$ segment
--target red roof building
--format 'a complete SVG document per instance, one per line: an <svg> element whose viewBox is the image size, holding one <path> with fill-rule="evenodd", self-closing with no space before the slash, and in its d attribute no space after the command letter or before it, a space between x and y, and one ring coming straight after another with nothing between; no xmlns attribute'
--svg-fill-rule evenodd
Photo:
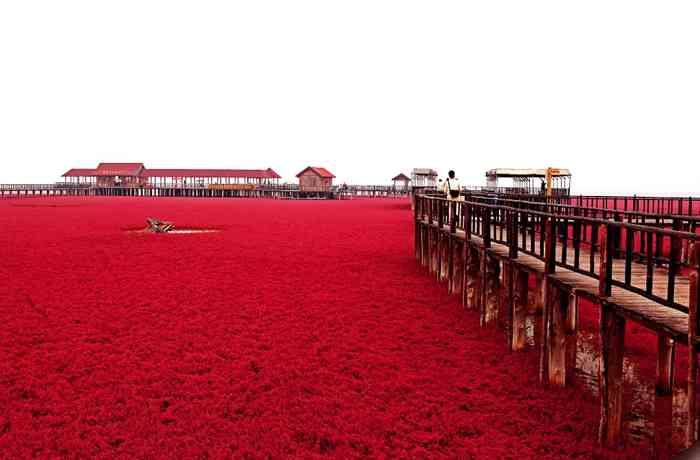
<svg viewBox="0 0 700 460"><path fill-rule="evenodd" d="M96 176L101 177L119 176L122 177L138 177L145 170L144 163L100 163L96 170Z"/></svg>
<svg viewBox="0 0 700 460"><path fill-rule="evenodd" d="M313 167L309 166L296 175L299 180L300 191L305 192L329 192L332 187L332 182L335 177L331 172L324 168L320 167Z"/></svg>
<svg viewBox="0 0 700 460"><path fill-rule="evenodd" d="M100 163L96 169L76 168L71 169L62 175L66 182L82 184L87 183L95 184L100 187L137 186L146 187L165 186L172 187L176 186L187 187L206 187L214 185L222 185L235 184L252 186L277 184L282 177L270 168L260 170L242 169L148 169L141 163Z"/></svg>
<svg viewBox="0 0 700 460"><path fill-rule="evenodd" d="M243 178L266 179L281 179L280 175L270 168L265 170L231 169L147 169L141 174L145 177L185 177L228 178Z"/></svg>

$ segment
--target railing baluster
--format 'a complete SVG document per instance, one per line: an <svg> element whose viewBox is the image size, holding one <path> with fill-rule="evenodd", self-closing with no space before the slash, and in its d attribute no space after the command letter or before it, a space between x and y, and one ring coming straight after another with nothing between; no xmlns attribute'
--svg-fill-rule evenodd
<svg viewBox="0 0 700 460"><path fill-rule="evenodd" d="M577 271L580 267L580 253L581 231L581 222L578 218L574 221L573 234L574 261L574 267Z"/></svg>
<svg viewBox="0 0 700 460"><path fill-rule="evenodd" d="M482 236L484 247L487 248L491 247L491 213L492 211L490 207L483 207L482 228Z"/></svg>
<svg viewBox="0 0 700 460"><path fill-rule="evenodd" d="M568 244L568 219L564 218L562 223L560 226L562 243L561 260L562 264L566 264L567 260Z"/></svg>
<svg viewBox="0 0 700 460"><path fill-rule="evenodd" d="M625 228L625 268L625 285L631 285L632 266L633 256L634 232L631 228Z"/></svg>
<svg viewBox="0 0 700 460"><path fill-rule="evenodd" d="M647 270L646 279L646 293L649 295L653 294L654 263L654 253L653 248L654 236L654 232L650 231L647 234L647 245L646 266ZM658 245L658 239L657 242Z"/></svg>
<svg viewBox="0 0 700 460"><path fill-rule="evenodd" d="M614 246L614 240L611 236L612 224L601 225L600 244L600 254L601 258L599 274L599 295L602 297L609 297L612 293L613 256Z"/></svg>
<svg viewBox="0 0 700 460"><path fill-rule="evenodd" d="M671 306L674 302L675 292L675 279L679 269L679 258L681 250L681 245L682 241L677 235L671 235L670 240L668 277L667 294L667 300ZM672 226L673 230L679 231L682 224L679 219L674 219Z"/></svg>
<svg viewBox="0 0 700 460"><path fill-rule="evenodd" d="M551 215L546 218L546 224L545 237L546 241L545 264L545 274L551 274L555 273L556 261L557 218L553 215Z"/></svg>
<svg viewBox="0 0 700 460"><path fill-rule="evenodd" d="M518 252L518 211L511 212L511 224L508 232L509 238L511 234L512 236L511 243L509 247L509 258L513 259L517 258Z"/></svg>
<svg viewBox="0 0 700 460"><path fill-rule="evenodd" d="M595 273L595 259L596 249L598 238L599 228L599 224L591 224L591 244L590 249L589 270L591 273Z"/></svg>
<svg viewBox="0 0 700 460"><path fill-rule="evenodd" d="M465 240L468 242L471 238L472 229L471 225L471 212L470 205L465 203L461 206L463 206L463 216L464 220Z"/></svg>
<svg viewBox="0 0 700 460"><path fill-rule="evenodd" d="M546 232L545 226L547 225L545 217L541 214L539 217L540 237L539 244L540 242L539 255L542 257L546 256L545 255L545 239L547 231Z"/></svg>

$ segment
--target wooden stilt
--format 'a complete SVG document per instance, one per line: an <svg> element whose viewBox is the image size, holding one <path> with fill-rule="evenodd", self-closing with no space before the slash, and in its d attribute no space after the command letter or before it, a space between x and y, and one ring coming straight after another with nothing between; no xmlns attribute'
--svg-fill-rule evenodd
<svg viewBox="0 0 700 460"><path fill-rule="evenodd" d="M478 290L479 294L477 299L479 308L480 318L480 324L482 327L486 325L486 306L487 288L486 288L488 276L487 275L487 258L485 249L479 252L480 258L480 266L479 271L480 275L478 285Z"/></svg>
<svg viewBox="0 0 700 460"><path fill-rule="evenodd" d="M662 334L658 334L657 357L657 365L654 428L655 441L654 446L655 454L655 458L660 459L666 459L671 458L671 452L673 395L674 366L675 344L673 340Z"/></svg>
<svg viewBox="0 0 700 460"><path fill-rule="evenodd" d="M543 293L544 293L542 314L540 319L541 325L541 330L539 357L539 372L540 382L544 383L548 382L548 372L549 368L548 357L549 359L548 345L550 338L550 320L551 314L548 307L552 304L548 299L550 293L548 288L549 282L546 276L543 279Z"/></svg>
<svg viewBox="0 0 700 460"><path fill-rule="evenodd" d="M516 351L524 349L527 345L526 326L526 322L528 298L528 272L514 268L512 279L513 286L512 290L513 294L512 309L512 327L511 350Z"/></svg>
<svg viewBox="0 0 700 460"><path fill-rule="evenodd" d="M550 318L549 323L549 343L547 347L548 351L548 380L550 384L562 387L566 385L566 336L568 297L562 293L560 289L552 283L549 283L546 299L547 301L545 308Z"/></svg>
<svg viewBox="0 0 700 460"><path fill-rule="evenodd" d="M442 248L442 232L438 229L434 229L435 241L435 265L434 274L439 283L440 279L441 262Z"/></svg>
<svg viewBox="0 0 700 460"><path fill-rule="evenodd" d="M601 443L608 446L616 446L622 444L623 406L623 359L624 347L625 319L619 316L607 306L601 305L600 331L602 344L601 349L601 359L599 373L599 378L601 409L601 416L599 428L599 438Z"/></svg>
<svg viewBox="0 0 700 460"><path fill-rule="evenodd" d="M417 219L417 215L414 214L414 255L416 260L420 261L421 257L421 224Z"/></svg>
<svg viewBox="0 0 700 460"><path fill-rule="evenodd" d="M462 275L462 283L461 298L463 307L467 309L468 303L468 292L467 285L469 280L470 260L470 246L467 239L464 243L462 250L462 254L464 265Z"/></svg>
<svg viewBox="0 0 700 460"><path fill-rule="evenodd" d="M421 225L421 267L428 267L429 254L428 235L428 229L425 225Z"/></svg>
<svg viewBox="0 0 700 460"><path fill-rule="evenodd" d="M498 260L484 251L483 255L482 270L482 279L481 320L481 325L483 326L490 323L498 317L499 285L500 264Z"/></svg>
<svg viewBox="0 0 700 460"><path fill-rule="evenodd" d="M482 253L470 245L468 250L469 252L467 284L467 309L479 310L481 303L481 282L482 276L481 267Z"/></svg>
<svg viewBox="0 0 700 460"><path fill-rule="evenodd" d="M512 331L513 325L513 264L509 261L502 261L501 280L499 292L500 302L498 309L499 317L499 322L504 324L510 348L512 348L511 340L513 335Z"/></svg>
<svg viewBox="0 0 700 460"><path fill-rule="evenodd" d="M534 302L532 306L530 306L530 310L532 313L536 312L540 312L544 310L545 287L544 276L540 274L536 274L535 285L534 298Z"/></svg>
<svg viewBox="0 0 700 460"><path fill-rule="evenodd" d="M453 241L452 256L452 265L451 263L452 270L450 292L461 296L463 291L462 286L463 274L465 265L464 254L464 248L463 250L464 243L456 239Z"/></svg>
<svg viewBox="0 0 700 460"><path fill-rule="evenodd" d="M567 383L571 381L574 375L576 367L577 349L578 312L578 298L574 292L571 292L567 299L566 322L565 326L566 342L566 375Z"/></svg>
<svg viewBox="0 0 700 460"><path fill-rule="evenodd" d="M430 273L433 274L437 273L438 269L439 257L439 245L438 243L439 231L431 227L430 230L430 252L431 256Z"/></svg>
<svg viewBox="0 0 700 460"><path fill-rule="evenodd" d="M451 236L443 231L439 231L441 240L440 251L440 261L438 277L438 281L443 282L448 281L450 256Z"/></svg>
<svg viewBox="0 0 700 460"><path fill-rule="evenodd" d="M448 245L447 249L448 253L447 262L447 275L448 289L448 293L452 294L452 290L454 281L454 249L456 245L454 236L451 233L448 238Z"/></svg>
<svg viewBox="0 0 700 460"><path fill-rule="evenodd" d="M689 355L688 360L687 393L688 405L687 410L686 447L690 447L698 440L697 411L696 407L698 363L697 350L698 322L698 308L700 308L700 243L695 242L691 251L691 268L689 276L689 296L688 351Z"/></svg>

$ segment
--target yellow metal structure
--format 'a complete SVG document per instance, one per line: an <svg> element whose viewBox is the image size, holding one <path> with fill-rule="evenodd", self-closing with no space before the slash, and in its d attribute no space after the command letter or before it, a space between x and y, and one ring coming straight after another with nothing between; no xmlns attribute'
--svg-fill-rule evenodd
<svg viewBox="0 0 700 460"><path fill-rule="evenodd" d="M552 177L555 175L559 175L563 171L559 170L561 169L548 167L546 170L546 196L548 197L552 197Z"/></svg>

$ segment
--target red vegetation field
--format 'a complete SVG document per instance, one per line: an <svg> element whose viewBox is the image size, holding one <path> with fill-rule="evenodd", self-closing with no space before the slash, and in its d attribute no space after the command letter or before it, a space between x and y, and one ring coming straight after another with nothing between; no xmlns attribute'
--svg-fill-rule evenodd
<svg viewBox="0 0 700 460"><path fill-rule="evenodd" d="M479 328L476 314L463 311L454 297L418 269L412 256L411 216L408 202L390 200L299 202L250 200L72 198L0 201L0 452L2 457L271 458L292 457L315 458L587 458L611 454L595 448L598 408L595 399L580 389L546 389L538 383L536 352L509 354L502 331ZM218 233L161 235L124 231L141 227L149 215L173 221L180 227L214 227Z"/></svg>

